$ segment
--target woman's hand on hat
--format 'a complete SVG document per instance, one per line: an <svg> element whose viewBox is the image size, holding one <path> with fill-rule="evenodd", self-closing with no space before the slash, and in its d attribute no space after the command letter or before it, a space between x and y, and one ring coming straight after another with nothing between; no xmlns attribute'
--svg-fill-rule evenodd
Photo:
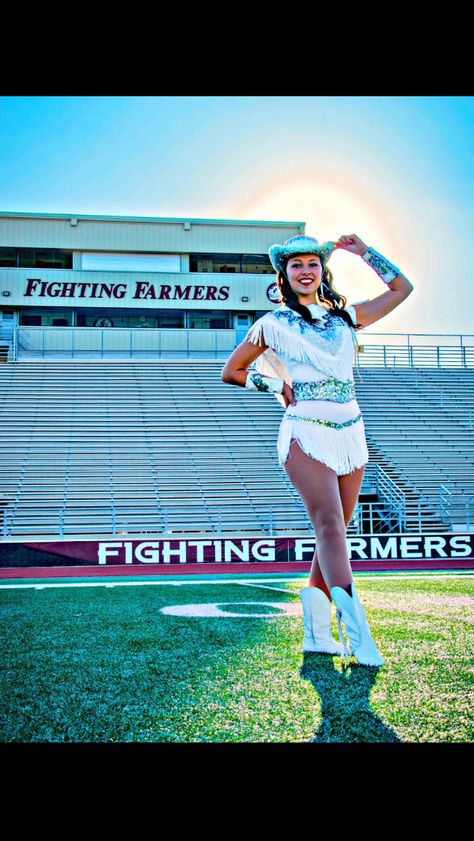
<svg viewBox="0 0 474 841"><path fill-rule="evenodd" d="M282 394L285 402L285 406L287 409L289 405L295 405L296 403L292 389L286 381L283 386Z"/></svg>
<svg viewBox="0 0 474 841"><path fill-rule="evenodd" d="M367 251L368 247L357 235L353 234L349 235L344 235L340 237L335 244L335 249L342 249L361 256Z"/></svg>

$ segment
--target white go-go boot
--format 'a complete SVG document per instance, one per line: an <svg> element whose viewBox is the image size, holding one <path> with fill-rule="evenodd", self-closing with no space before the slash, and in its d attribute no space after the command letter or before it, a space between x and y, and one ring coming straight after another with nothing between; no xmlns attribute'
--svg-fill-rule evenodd
<svg viewBox="0 0 474 841"><path fill-rule="evenodd" d="M331 588L330 593L336 605L336 614L341 644L347 657L347 662L351 653L361 665L374 666L384 666L384 661L380 654L372 637L366 618L365 611L360 601L353 582L351 583L352 597L343 588L336 586ZM348 651L341 627L341 619L344 624L349 643Z"/></svg>
<svg viewBox="0 0 474 841"><path fill-rule="evenodd" d="M308 652L316 652L337 655L342 653L341 647L332 637L330 633L331 617L331 603L324 592L318 587L308 586L299 591L303 607L304 638L302 648L303 653Z"/></svg>

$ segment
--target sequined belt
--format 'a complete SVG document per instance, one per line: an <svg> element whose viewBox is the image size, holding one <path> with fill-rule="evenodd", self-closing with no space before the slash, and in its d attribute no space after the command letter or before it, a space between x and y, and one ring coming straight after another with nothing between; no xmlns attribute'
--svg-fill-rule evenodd
<svg viewBox="0 0 474 841"><path fill-rule="evenodd" d="M292 387L294 396L297 401L308 400L327 400L340 403L345 403L355 399L355 386L353 380L339 380L335 378L329 378L324 380L309 382L293 382Z"/></svg>
<svg viewBox="0 0 474 841"><path fill-rule="evenodd" d="M357 417L344 422L338 423L327 420L318 419L294 414L286 414L283 420L294 420L307 422L336 429L344 429L356 423L362 419L362 415L360 412Z"/></svg>

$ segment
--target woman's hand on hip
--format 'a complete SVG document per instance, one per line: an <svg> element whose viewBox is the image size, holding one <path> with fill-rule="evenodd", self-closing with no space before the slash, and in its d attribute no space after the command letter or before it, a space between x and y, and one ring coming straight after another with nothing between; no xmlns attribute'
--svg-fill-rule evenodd
<svg viewBox="0 0 474 841"><path fill-rule="evenodd" d="M296 401L291 387L285 382L283 387L282 394L284 398L285 402L285 406L287 409L289 405L296 405Z"/></svg>
<svg viewBox="0 0 474 841"><path fill-rule="evenodd" d="M339 248L361 256L367 251L368 247L356 234L354 234L341 236L335 244L335 249Z"/></svg>

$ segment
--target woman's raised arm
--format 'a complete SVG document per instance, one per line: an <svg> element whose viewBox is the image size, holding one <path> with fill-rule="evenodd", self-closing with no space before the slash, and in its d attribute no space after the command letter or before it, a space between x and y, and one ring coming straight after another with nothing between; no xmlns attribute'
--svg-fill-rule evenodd
<svg viewBox="0 0 474 841"><path fill-rule="evenodd" d="M356 234L340 236L335 247L343 249L362 257L367 264L371 266L388 286L389 290L369 301L353 305L356 312L356 321L365 327L381 319L402 303L411 293L414 287L406 277L395 267L373 249L368 247Z"/></svg>

